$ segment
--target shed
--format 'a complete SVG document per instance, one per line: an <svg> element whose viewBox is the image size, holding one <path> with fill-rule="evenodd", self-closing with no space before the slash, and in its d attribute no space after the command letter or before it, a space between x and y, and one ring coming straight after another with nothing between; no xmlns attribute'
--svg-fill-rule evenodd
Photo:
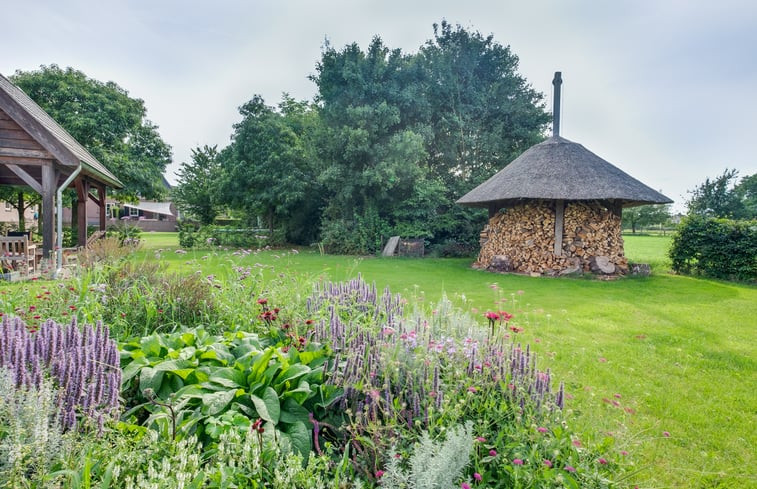
<svg viewBox="0 0 757 489"><path fill-rule="evenodd" d="M43 256L48 257L55 246L56 194L60 210L60 193L71 184L76 188L78 201L78 245L85 246L87 239L86 230L87 226L86 203L89 198L99 205L99 228L104 231L106 222L105 205L106 187L122 188L122 182L93 156L24 92L0 74L0 185L16 185L27 186L42 195L42 216ZM62 212L57 212L58 218L62 218Z"/></svg>
<svg viewBox="0 0 757 489"><path fill-rule="evenodd" d="M624 253L621 232L622 208L638 205L672 203L670 199L627 174L579 144L559 136L559 108L561 76L557 71L554 81L553 136L530 148L500 171L457 201L461 205L488 208L490 219L481 236L481 250L475 266L496 271L512 271L524 273L554 275L580 271L591 271L605 273L626 273L628 266Z"/></svg>

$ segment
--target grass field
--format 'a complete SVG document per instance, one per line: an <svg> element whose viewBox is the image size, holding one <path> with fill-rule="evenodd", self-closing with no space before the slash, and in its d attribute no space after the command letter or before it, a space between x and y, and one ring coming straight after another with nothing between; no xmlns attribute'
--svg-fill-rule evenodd
<svg viewBox="0 0 757 489"><path fill-rule="evenodd" d="M757 323L757 287L672 275L666 253L671 238L654 236L626 236L626 251L631 261L652 264L653 276L606 281L585 278L555 279L492 274L470 269L470 259L392 259L325 256L303 249L299 253L265 252L244 258L248 262L271 266L270 273L295 273L336 280L350 279L360 272L365 278L432 309L443 294L484 325L483 312L502 309L513 312L525 330L521 337L539 353L542 367L551 367L557 378L566 381L570 397L571 422L588 436L607 437L618 451L625 450L639 471L632 479L642 487L757 487L754 448L757 444L757 349L754 334ZM224 274L229 254L191 250L185 256L166 251L161 257L172 269L192 272L200 267L205 273ZM173 249L177 246L175 234L148 233L143 256L150 260L156 248Z"/></svg>

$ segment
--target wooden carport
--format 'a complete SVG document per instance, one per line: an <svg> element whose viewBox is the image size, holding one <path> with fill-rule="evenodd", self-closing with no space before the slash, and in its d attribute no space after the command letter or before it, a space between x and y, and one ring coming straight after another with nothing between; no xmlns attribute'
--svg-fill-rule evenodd
<svg viewBox="0 0 757 489"><path fill-rule="evenodd" d="M60 193L73 183L77 196L77 223L78 231L77 242L79 246L85 246L87 239L87 226L86 203L89 198L99 205L99 230L105 230L106 220L105 203L106 187L123 188L122 183L64 129L19 88L0 74L0 185L16 185L27 186L42 196L42 216L43 257L48 259L55 246L56 199L60 210Z"/></svg>

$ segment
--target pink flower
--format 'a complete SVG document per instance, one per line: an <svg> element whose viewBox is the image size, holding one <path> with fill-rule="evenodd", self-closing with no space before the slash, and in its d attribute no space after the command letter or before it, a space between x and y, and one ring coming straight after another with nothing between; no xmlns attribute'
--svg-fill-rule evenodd
<svg viewBox="0 0 757 489"><path fill-rule="evenodd" d="M476 393L477 392L477 388L473 386L469 387L468 387L467 391L472 393Z"/></svg>
<svg viewBox="0 0 757 489"><path fill-rule="evenodd" d="M598 460L598 461L601 465L605 465L609 462L605 459L600 457Z"/></svg>
<svg viewBox="0 0 757 489"><path fill-rule="evenodd" d="M543 464L549 468L552 468L553 465L551 461L546 459L544 461L543 459Z"/></svg>
<svg viewBox="0 0 757 489"><path fill-rule="evenodd" d="M564 468L564 470L571 473L576 471L577 470L573 467L569 465L566 465Z"/></svg>
<svg viewBox="0 0 757 489"><path fill-rule="evenodd" d="M513 459L512 463L515 465L523 465L523 460L521 459L516 459L518 458L514 459Z"/></svg>
<svg viewBox="0 0 757 489"><path fill-rule="evenodd" d="M482 479L482 477L480 473L476 472L473 475L474 480L477 480L475 481L480 482Z"/></svg>
<svg viewBox="0 0 757 489"><path fill-rule="evenodd" d="M480 436L475 438L475 440L479 442L484 443L486 442L486 438Z"/></svg>
<svg viewBox="0 0 757 489"><path fill-rule="evenodd" d="M607 361L607 359L603 357L600 357L599 360L600 363L606 363Z"/></svg>
<svg viewBox="0 0 757 489"><path fill-rule="evenodd" d="M573 440L572 443L575 447L580 447L582 446L580 440Z"/></svg>
<svg viewBox="0 0 757 489"><path fill-rule="evenodd" d="M492 449L489 451L489 455L492 457L496 457L497 455L497 454L496 450Z"/></svg>
<svg viewBox="0 0 757 489"><path fill-rule="evenodd" d="M665 437L669 437L671 436L669 432L667 431L663 431L663 436Z"/></svg>
<svg viewBox="0 0 757 489"><path fill-rule="evenodd" d="M545 433L549 430L547 428L543 427L539 427L538 426L537 431L541 433Z"/></svg>
<svg viewBox="0 0 757 489"><path fill-rule="evenodd" d="M490 311L488 311L485 315L485 317L491 321L495 321L499 319L499 315L497 313Z"/></svg>
<svg viewBox="0 0 757 489"><path fill-rule="evenodd" d="M625 450L621 450L620 453L621 455L626 456L630 453L629 452Z"/></svg>
<svg viewBox="0 0 757 489"><path fill-rule="evenodd" d="M382 470L377 470L375 473L375 477L378 478L382 477L384 475L384 471Z"/></svg>
<svg viewBox="0 0 757 489"><path fill-rule="evenodd" d="M621 394L617 393L615 395L614 393L614 397L618 399L620 399L622 397Z"/></svg>
<svg viewBox="0 0 757 489"><path fill-rule="evenodd" d="M465 482L464 481L461 485L461 489L471 489L469 484Z"/></svg>

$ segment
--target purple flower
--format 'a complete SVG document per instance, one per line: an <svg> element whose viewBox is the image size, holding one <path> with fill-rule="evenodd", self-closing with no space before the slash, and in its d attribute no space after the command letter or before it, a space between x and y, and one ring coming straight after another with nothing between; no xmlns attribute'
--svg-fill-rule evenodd
<svg viewBox="0 0 757 489"><path fill-rule="evenodd" d="M497 455L497 454L496 450L492 449L489 451L489 455L492 457L496 457Z"/></svg>

